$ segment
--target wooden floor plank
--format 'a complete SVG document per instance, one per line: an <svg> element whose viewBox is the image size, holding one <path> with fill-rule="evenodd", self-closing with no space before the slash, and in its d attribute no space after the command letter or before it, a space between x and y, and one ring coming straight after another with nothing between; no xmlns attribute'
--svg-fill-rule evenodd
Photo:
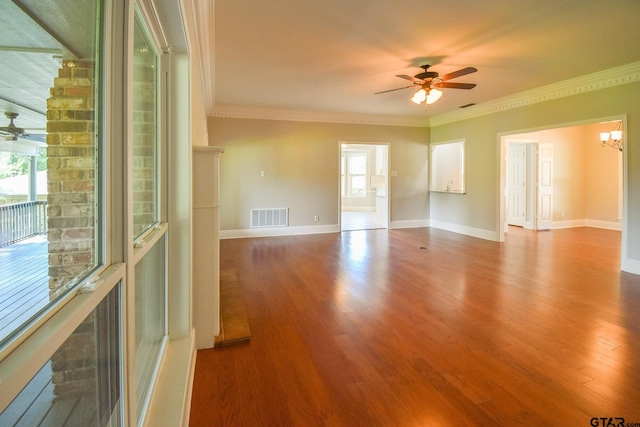
<svg viewBox="0 0 640 427"><path fill-rule="evenodd" d="M48 248L46 236L38 236L0 248L0 340L5 338L49 303Z"/></svg>
<svg viewBox="0 0 640 427"><path fill-rule="evenodd" d="M236 272L233 270L228 270L220 272L220 294L221 306L220 333L215 340L214 347L218 347L245 342L251 338L251 332L245 308L241 289Z"/></svg>
<svg viewBox="0 0 640 427"><path fill-rule="evenodd" d="M505 243L490 242L440 230L428 229L376 230L319 235L226 240L221 242L221 269L236 271L251 328L252 342L242 346L198 352L191 408L191 426L261 425L285 426L334 425L589 425L592 417L623 417L630 422L640 422L640 310L640 277L620 272L620 232L587 228L535 232L510 227Z"/></svg>

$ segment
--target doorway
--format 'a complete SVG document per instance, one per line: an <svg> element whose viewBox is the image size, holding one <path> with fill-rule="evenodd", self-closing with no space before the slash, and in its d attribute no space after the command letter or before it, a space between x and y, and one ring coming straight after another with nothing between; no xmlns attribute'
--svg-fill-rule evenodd
<svg viewBox="0 0 640 427"><path fill-rule="evenodd" d="M389 222L388 149L388 144L341 142L340 147L340 187L339 191L340 199L340 225L341 231L388 228Z"/></svg>
<svg viewBox="0 0 640 427"><path fill-rule="evenodd" d="M507 138L508 151L507 160L507 184L506 188L507 206L507 220L505 226L511 225L533 230L550 230L553 226L553 180L554 144L550 142L541 142L537 140L527 140Z"/></svg>
<svg viewBox="0 0 640 427"><path fill-rule="evenodd" d="M507 183L507 225L512 225L527 228L532 228L533 223L532 218L531 190L530 167L531 159L529 147L532 143L517 141L508 141Z"/></svg>
<svg viewBox="0 0 640 427"><path fill-rule="evenodd" d="M501 187L504 191L500 201L500 241L504 241L509 224L533 230L575 227L596 227L623 231L623 200L624 188L622 151L601 146L598 133L614 127L624 118L612 118L560 127L500 136L501 152Z"/></svg>

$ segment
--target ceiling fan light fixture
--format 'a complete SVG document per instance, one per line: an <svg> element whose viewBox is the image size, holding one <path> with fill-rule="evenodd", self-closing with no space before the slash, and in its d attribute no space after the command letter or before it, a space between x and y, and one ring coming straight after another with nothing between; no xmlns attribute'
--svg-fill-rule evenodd
<svg viewBox="0 0 640 427"><path fill-rule="evenodd" d="M411 99L411 101L418 105L425 101L426 98L427 100L427 94L425 89L420 89L415 93Z"/></svg>
<svg viewBox="0 0 640 427"><path fill-rule="evenodd" d="M426 97L426 103L428 104L432 104L439 100L443 93L440 91L436 89L431 89Z"/></svg>
<svg viewBox="0 0 640 427"><path fill-rule="evenodd" d="M396 77L411 81L412 85L373 93L374 95L412 88L418 86L421 88L412 95L411 101L418 105L425 103L425 106L436 102L441 98L443 93L436 88L459 89L472 89L477 85L474 83L469 83L449 82L448 80L454 79L478 71L475 67L468 67L440 76L438 72L427 71L431 65L422 65L423 73L416 74L415 76L403 75L396 75Z"/></svg>

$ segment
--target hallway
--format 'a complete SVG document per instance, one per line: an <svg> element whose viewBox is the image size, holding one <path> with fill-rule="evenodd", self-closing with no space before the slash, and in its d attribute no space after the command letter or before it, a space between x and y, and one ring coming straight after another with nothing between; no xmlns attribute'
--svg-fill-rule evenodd
<svg viewBox="0 0 640 427"><path fill-rule="evenodd" d="M342 231L365 230L387 228L387 224L383 220L378 212L364 212L342 211L341 214L341 227Z"/></svg>

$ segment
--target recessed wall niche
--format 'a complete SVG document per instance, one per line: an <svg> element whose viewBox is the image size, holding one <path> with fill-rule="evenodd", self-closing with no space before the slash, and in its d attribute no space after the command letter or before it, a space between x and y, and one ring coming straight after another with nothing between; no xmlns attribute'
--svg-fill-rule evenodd
<svg viewBox="0 0 640 427"><path fill-rule="evenodd" d="M430 191L463 194L465 193L465 140L453 141L430 144Z"/></svg>

